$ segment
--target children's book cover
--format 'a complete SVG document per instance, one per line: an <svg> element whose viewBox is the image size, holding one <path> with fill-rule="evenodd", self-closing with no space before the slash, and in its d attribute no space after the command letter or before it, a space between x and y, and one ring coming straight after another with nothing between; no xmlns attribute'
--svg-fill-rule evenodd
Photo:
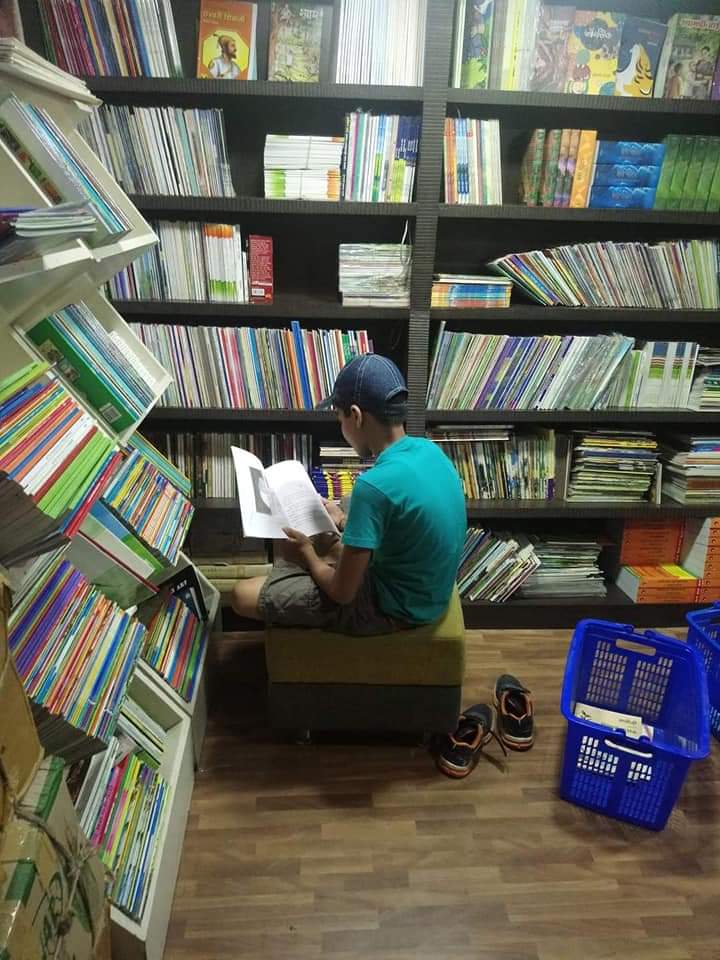
<svg viewBox="0 0 720 960"><path fill-rule="evenodd" d="M329 52L329 34L333 7L318 3L286 2L282 0L273 0L271 11L271 24L268 63L268 79L275 81L304 82L320 82L323 70L324 49Z"/></svg>
<svg viewBox="0 0 720 960"><path fill-rule="evenodd" d="M575 17L575 7L552 5L543 5L540 9L534 49L534 67L529 90L541 92L560 93L564 91L567 73L567 42Z"/></svg>
<svg viewBox="0 0 720 960"><path fill-rule="evenodd" d="M653 93L653 87L662 48L666 33L666 25L660 22L644 18L628 16L625 20L618 60L615 91L616 96L651 98Z"/></svg>
<svg viewBox="0 0 720 960"><path fill-rule="evenodd" d="M201 0L198 41L197 77L209 79L238 80L256 79L256 33L257 5L239 0Z"/></svg>
<svg viewBox="0 0 720 960"><path fill-rule="evenodd" d="M487 89L488 85L490 62L490 48L492 35L495 0L472 0L467 3L463 39L463 46L461 72L461 87L468 89Z"/></svg>
<svg viewBox="0 0 720 960"><path fill-rule="evenodd" d="M670 44L664 86L662 95L670 99L682 99L705 100L709 99L720 46L720 16L702 16L678 15L673 30L669 33L668 40Z"/></svg>
<svg viewBox="0 0 720 960"><path fill-rule="evenodd" d="M576 10L573 27L568 38L566 93L614 96L619 51L622 31L625 18L623 14L607 12Z"/></svg>

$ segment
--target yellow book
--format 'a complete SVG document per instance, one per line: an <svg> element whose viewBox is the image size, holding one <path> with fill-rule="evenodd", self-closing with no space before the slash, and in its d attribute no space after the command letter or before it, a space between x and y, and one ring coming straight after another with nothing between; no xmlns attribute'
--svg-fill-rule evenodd
<svg viewBox="0 0 720 960"><path fill-rule="evenodd" d="M573 208L583 208L587 206L597 144L597 131L591 130L583 130L580 137L569 206Z"/></svg>

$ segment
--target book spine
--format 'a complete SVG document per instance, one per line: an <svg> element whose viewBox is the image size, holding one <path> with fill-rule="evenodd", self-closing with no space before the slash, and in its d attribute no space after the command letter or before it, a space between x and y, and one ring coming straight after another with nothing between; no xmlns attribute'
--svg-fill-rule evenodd
<svg viewBox="0 0 720 960"><path fill-rule="evenodd" d="M558 207L562 206L562 201L564 182L567 169L567 164L572 130L566 127L562 132L558 156L557 171L555 178L554 193L551 206Z"/></svg>
<svg viewBox="0 0 720 960"><path fill-rule="evenodd" d="M720 160L720 137L710 137L708 140L708 145L699 179L695 196L692 205L692 209L698 211L704 211L710 194L714 174Z"/></svg>
<svg viewBox="0 0 720 960"><path fill-rule="evenodd" d="M272 303L274 291L273 282L274 273L273 268L273 242L271 237L252 235L248 237L249 280L250 284L250 303Z"/></svg>
<svg viewBox="0 0 720 960"><path fill-rule="evenodd" d="M665 151L656 190L655 209L667 209L670 196L670 186L674 175L675 165L677 159L681 137L678 135L670 134L665 139Z"/></svg>
<svg viewBox="0 0 720 960"><path fill-rule="evenodd" d="M577 158L570 196L569 207L574 208L583 208L587 206L597 141L597 131L589 130L583 130L581 133L578 148Z"/></svg>
<svg viewBox="0 0 720 960"><path fill-rule="evenodd" d="M558 162L563 131L559 129L549 130L546 136L544 156L543 173L540 191L540 204L544 207L552 207L558 170Z"/></svg>

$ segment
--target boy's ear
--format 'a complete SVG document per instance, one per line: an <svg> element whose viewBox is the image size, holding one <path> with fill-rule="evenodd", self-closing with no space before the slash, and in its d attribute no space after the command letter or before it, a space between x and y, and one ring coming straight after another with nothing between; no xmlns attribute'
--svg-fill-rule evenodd
<svg viewBox="0 0 720 960"><path fill-rule="evenodd" d="M350 408L350 414L356 427L361 428L363 424L363 413L361 409L357 405L353 404Z"/></svg>

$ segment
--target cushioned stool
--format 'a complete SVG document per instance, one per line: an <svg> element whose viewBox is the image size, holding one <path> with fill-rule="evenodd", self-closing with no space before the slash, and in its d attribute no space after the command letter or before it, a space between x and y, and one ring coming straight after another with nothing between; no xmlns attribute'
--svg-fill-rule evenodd
<svg viewBox="0 0 720 960"><path fill-rule="evenodd" d="M266 649L271 724L277 729L370 731L447 732L455 729L459 716L464 663L464 625L460 600L456 590L444 615L435 623L410 630L369 637L356 637L310 629L273 627L266 632Z"/></svg>

